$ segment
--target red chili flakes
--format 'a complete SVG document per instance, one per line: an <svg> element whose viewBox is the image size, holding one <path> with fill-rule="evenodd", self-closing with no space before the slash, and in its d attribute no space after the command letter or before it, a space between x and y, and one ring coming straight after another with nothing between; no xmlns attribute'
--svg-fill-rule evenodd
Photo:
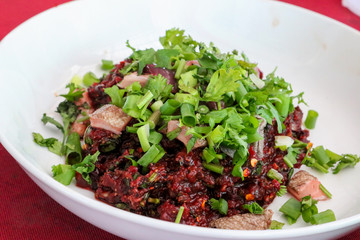
<svg viewBox="0 0 360 240"><path fill-rule="evenodd" d="M246 167L243 171L243 175L244 177L248 177L250 174L250 170L247 168Z"/></svg>
<svg viewBox="0 0 360 240"><path fill-rule="evenodd" d="M205 209L205 206L206 200L203 200L202 205L201 203L201 208L204 209Z"/></svg>
<svg viewBox="0 0 360 240"><path fill-rule="evenodd" d="M250 162L252 167L255 167L258 161L257 159L253 158L252 158Z"/></svg>
<svg viewBox="0 0 360 240"><path fill-rule="evenodd" d="M277 170L279 167L276 163L273 163L272 166L273 169Z"/></svg>
<svg viewBox="0 0 360 240"><path fill-rule="evenodd" d="M251 201L254 200L254 195L250 193L248 194L246 194L245 198L247 201Z"/></svg>

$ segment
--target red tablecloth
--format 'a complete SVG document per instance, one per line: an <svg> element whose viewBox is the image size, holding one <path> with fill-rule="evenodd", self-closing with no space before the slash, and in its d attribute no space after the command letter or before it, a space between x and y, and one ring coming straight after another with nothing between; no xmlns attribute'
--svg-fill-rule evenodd
<svg viewBox="0 0 360 240"><path fill-rule="evenodd" d="M0 162L3 170L0 176L0 184L1 188L0 201L0 239L57 239L61 240L80 239L122 239L97 228L82 220L65 209L49 197L36 185L32 181L23 171L0 143ZM47 9L68 1L70 0L0 0L0 40L14 28L29 18ZM341 6L341 0L282 0L286 2L310 9L333 18L360 30L360 18ZM342 240L353 240L360 239L360 229L351 234L340 239Z"/></svg>

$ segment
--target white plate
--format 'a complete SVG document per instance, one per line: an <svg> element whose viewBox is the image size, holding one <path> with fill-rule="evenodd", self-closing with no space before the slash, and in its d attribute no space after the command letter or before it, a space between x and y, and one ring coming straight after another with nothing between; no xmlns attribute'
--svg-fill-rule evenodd
<svg viewBox="0 0 360 240"><path fill-rule="evenodd" d="M31 131L42 132L46 137L57 136L58 132L54 129L43 126L40 120L43 112L50 112L58 100L53 96L77 72L82 73L89 68L97 68L101 58L119 60L131 53L124 45L127 39L138 48L159 46L157 39L169 28L176 26L184 29L195 39L207 42L212 41L225 52L235 48L246 52L250 59L257 61L262 70L268 73L278 66L278 74L293 84L295 92L305 91L305 97L312 108L317 109L320 114L316 130L311 133L311 139L317 145L321 144L340 153L360 153L360 127L359 123L360 115L360 33L335 21L309 11L274 1L237 0L219 1L167 1L163 0L149 1L144 0L124 1L107 0L103 1L76 1L53 8L29 20L10 33L0 44L0 99L2 112L0 118L0 138L2 143L35 182L56 201L83 219L112 233L130 239L207 239L319 239L334 238L357 227L360 223L360 187L357 177L360 173L360 168L348 169L337 175L317 175L334 196L331 201L318 203L320 210L333 209L338 221L317 226L306 226L302 223L276 231L233 231L186 226L144 217L114 208L94 199L93 193L73 186L65 187L51 178L51 165L63 162L59 157L32 143ZM277 210L286 198L277 198L271 208ZM274 219L285 221L279 214Z"/></svg>

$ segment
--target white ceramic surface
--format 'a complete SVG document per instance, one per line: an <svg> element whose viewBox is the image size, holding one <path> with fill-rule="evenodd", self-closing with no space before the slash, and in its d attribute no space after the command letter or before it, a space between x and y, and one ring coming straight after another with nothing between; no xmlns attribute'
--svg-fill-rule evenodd
<svg viewBox="0 0 360 240"><path fill-rule="evenodd" d="M305 97L311 108L318 110L320 114L316 130L311 132L311 138L315 145L321 144L340 153L360 153L360 127L358 123L360 118L360 33L340 23L315 13L275 1L248 0L208 1L168 1L162 0L148 1L144 0L126 1L107 0L103 1L76 1L53 8L34 17L11 32L0 44L0 99L2 111L0 117L0 141L35 182L53 198L65 207L87 221L105 230L129 239L156 239L160 240L177 239L325 239L334 238L360 225L360 185L358 179L360 168L348 169L337 175L317 175L334 196L331 201L318 203L320 210L333 209L338 221L317 226L307 226L300 220L293 226L286 226L284 230L270 231L233 231L186 226L144 217L114 208L94 199L93 193L72 186L66 187L51 178L51 166L64 160L32 143L31 131L42 132L46 137L59 136L57 130L43 126L40 120L43 112L51 113L58 100L53 95L64 87L74 73L82 74L90 68L99 72L99 63L101 59L119 60L129 55L130 51L124 46L127 39L137 48L159 47L158 39L167 29L175 26L185 29L194 39L206 42L212 41L224 51L235 49L245 52L252 60L257 61L264 72L268 73L278 66L277 73L291 83L296 92L305 91ZM284 197L275 200L271 208L277 210L288 198ZM275 219L285 221L280 214L275 214Z"/></svg>

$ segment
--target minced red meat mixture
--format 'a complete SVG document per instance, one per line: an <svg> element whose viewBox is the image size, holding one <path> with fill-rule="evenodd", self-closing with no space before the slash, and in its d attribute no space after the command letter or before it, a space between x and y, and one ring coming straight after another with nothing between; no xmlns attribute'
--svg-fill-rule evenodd
<svg viewBox="0 0 360 240"><path fill-rule="evenodd" d="M184 207L181 223L207 227L211 221L221 217L218 211L212 210L208 201L212 198L222 198L228 201L228 216L249 212L241 207L254 201L265 208L272 202L280 188L280 184L277 180L268 178L266 174L272 167L283 175L283 184L286 184L292 173L282 158L288 153L275 148L275 136L278 135L275 120L272 126L267 124L264 130L264 141L263 156L260 160L252 145L249 149L249 156L243 167L245 175L244 181L239 177L234 177L231 173L233 165L230 156L219 162L225 167L222 175L212 172L204 168L201 160L202 148L198 148L187 154L183 143L175 139L171 141L164 137L161 143L166 152L165 156L157 163L148 165L148 169L133 166L132 161L140 158L143 154L137 135L124 131L120 136L109 131L91 127L87 130L86 137L92 144L87 144L83 155L94 154L98 149L101 153L96 164L96 168L90 175L92 182L90 187L80 174L76 175L77 185L94 191L96 198L107 203L119 208L143 215L174 222L180 206ZM306 143L309 131L301 129L302 115L301 109L297 107L294 112L289 115L284 122L286 129L284 133ZM298 155L296 167L299 167L301 162L305 155L305 150ZM253 167L250 160L254 158L258 160Z"/></svg>

